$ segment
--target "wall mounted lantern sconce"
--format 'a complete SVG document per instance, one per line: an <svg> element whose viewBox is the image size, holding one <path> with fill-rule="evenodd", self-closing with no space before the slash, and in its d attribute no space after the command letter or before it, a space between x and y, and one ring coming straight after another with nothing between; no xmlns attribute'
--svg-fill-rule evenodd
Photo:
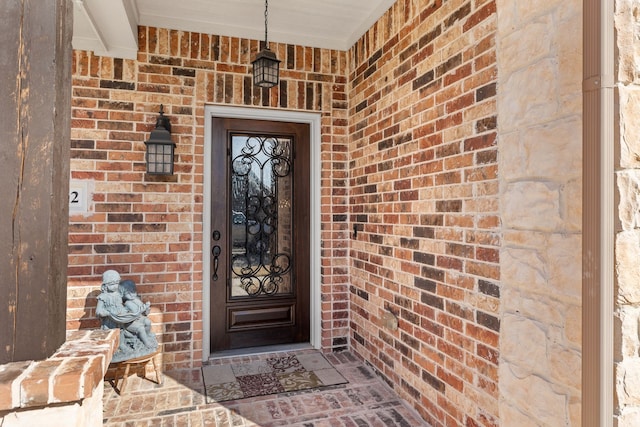
<svg viewBox="0 0 640 427"><path fill-rule="evenodd" d="M155 128L151 133L149 140L145 141L146 149L146 166L148 174L159 175L172 175L174 170L174 150L176 145L171 139L171 125L168 117L164 117L163 105L161 105Z"/></svg>
<svg viewBox="0 0 640 427"><path fill-rule="evenodd" d="M264 47L252 62L253 68L253 79L254 85L265 88L270 88L279 84L279 64L281 61L277 59L276 54L269 49L267 27L268 19L268 0L265 0L265 36Z"/></svg>

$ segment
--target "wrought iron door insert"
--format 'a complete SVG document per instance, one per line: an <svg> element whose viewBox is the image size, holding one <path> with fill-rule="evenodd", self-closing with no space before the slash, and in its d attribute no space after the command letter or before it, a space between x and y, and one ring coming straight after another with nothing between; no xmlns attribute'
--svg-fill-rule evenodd
<svg viewBox="0 0 640 427"><path fill-rule="evenodd" d="M232 229L231 296L235 298L242 297L260 297L265 295L284 294L292 294L291 277L291 195L292 185L291 142L290 138L266 136L233 135L231 139L231 161Z"/></svg>

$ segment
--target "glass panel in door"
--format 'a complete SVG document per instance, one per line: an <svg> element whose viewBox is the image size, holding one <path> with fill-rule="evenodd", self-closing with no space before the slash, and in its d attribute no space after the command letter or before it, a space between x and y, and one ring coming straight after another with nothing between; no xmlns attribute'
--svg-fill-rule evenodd
<svg viewBox="0 0 640 427"><path fill-rule="evenodd" d="M290 138L249 135L233 135L231 139L231 203L232 207L231 230L232 247L230 293L231 299L258 298L274 295L292 294L291 244L292 228L292 171L291 154L292 142Z"/></svg>

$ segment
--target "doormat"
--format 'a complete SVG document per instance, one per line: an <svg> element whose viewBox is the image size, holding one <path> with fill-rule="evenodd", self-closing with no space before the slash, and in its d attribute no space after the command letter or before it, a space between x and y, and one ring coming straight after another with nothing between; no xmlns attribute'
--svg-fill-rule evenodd
<svg viewBox="0 0 640 427"><path fill-rule="evenodd" d="M320 352L297 354L286 353L282 354L270 354L255 360L203 366L202 371L207 403L220 402L274 394L285 393L344 384L348 382L324 357Z"/></svg>

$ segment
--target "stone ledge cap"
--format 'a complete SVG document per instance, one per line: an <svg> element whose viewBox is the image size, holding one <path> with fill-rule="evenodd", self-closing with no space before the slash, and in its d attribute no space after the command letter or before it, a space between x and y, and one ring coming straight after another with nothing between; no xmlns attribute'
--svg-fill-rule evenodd
<svg viewBox="0 0 640 427"><path fill-rule="evenodd" d="M114 353L119 343L119 330L82 330L67 332L67 340L49 359L38 361L23 361L0 365L0 412L14 410L20 408L36 408L52 404L71 403L90 397L96 387L100 385Z"/></svg>

